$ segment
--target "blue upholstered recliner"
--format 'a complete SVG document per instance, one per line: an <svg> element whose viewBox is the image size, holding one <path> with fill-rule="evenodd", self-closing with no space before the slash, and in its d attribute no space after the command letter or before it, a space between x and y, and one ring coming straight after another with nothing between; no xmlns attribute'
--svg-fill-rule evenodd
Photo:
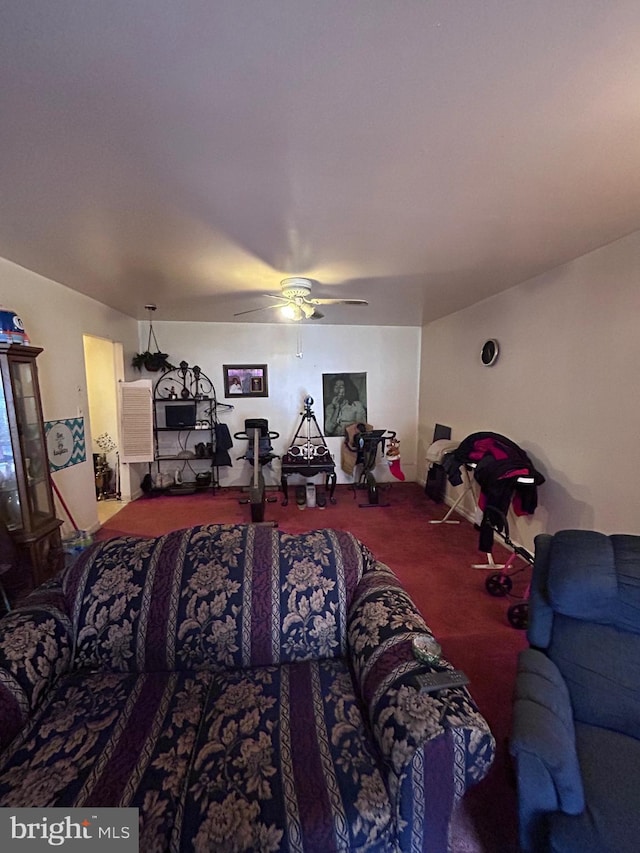
<svg viewBox="0 0 640 853"><path fill-rule="evenodd" d="M531 647L520 654L516 684L511 748L517 775L521 845L523 851L546 851L580 853L634 853L640 849L640 536L606 535L589 531L570 530L537 537L530 603L528 637Z"/></svg>

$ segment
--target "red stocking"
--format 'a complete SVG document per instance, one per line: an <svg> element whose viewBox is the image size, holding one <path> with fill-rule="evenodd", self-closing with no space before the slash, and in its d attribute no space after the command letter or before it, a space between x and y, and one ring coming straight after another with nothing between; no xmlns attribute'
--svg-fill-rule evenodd
<svg viewBox="0 0 640 853"><path fill-rule="evenodd" d="M399 480L403 481L405 480L405 476L401 469L400 462L400 458L398 457L389 462L390 471L393 476Z"/></svg>

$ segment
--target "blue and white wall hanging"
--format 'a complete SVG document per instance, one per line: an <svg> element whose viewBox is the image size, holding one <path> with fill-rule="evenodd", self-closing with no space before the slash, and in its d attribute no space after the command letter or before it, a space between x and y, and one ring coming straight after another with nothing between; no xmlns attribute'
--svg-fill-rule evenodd
<svg viewBox="0 0 640 853"><path fill-rule="evenodd" d="M56 471L86 461L86 448L83 417L61 420L44 422L50 471Z"/></svg>

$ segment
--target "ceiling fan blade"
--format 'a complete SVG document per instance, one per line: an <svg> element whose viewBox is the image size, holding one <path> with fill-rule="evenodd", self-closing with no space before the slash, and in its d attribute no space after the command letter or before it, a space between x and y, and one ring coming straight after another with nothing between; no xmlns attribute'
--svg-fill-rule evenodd
<svg viewBox="0 0 640 853"><path fill-rule="evenodd" d="M309 300L309 302L315 305L344 304L342 305L355 305L366 306L370 303L364 300L356 299L328 298L314 298Z"/></svg>
<svg viewBox="0 0 640 853"><path fill-rule="evenodd" d="M325 315L321 312L316 309L310 316L309 319L314 320L322 319Z"/></svg>
<svg viewBox="0 0 640 853"><path fill-rule="evenodd" d="M283 307L283 303L277 303L279 304L265 306L240 312L234 313L233 317L234 316L240 316L257 312L269 310ZM286 305L286 299L284 303Z"/></svg>

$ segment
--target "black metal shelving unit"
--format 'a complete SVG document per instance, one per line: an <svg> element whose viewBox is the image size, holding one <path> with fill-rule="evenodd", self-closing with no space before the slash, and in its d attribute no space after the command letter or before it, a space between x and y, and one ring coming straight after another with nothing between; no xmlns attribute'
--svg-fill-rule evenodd
<svg viewBox="0 0 640 853"><path fill-rule="evenodd" d="M211 380L197 365L192 367L183 360L177 368L166 372L156 381L153 391L154 415L154 442L155 490L171 494L188 494L198 490L219 488L219 470L216 464L216 429L219 407L227 405L218 403L215 388ZM181 482L176 482L176 473Z"/></svg>

